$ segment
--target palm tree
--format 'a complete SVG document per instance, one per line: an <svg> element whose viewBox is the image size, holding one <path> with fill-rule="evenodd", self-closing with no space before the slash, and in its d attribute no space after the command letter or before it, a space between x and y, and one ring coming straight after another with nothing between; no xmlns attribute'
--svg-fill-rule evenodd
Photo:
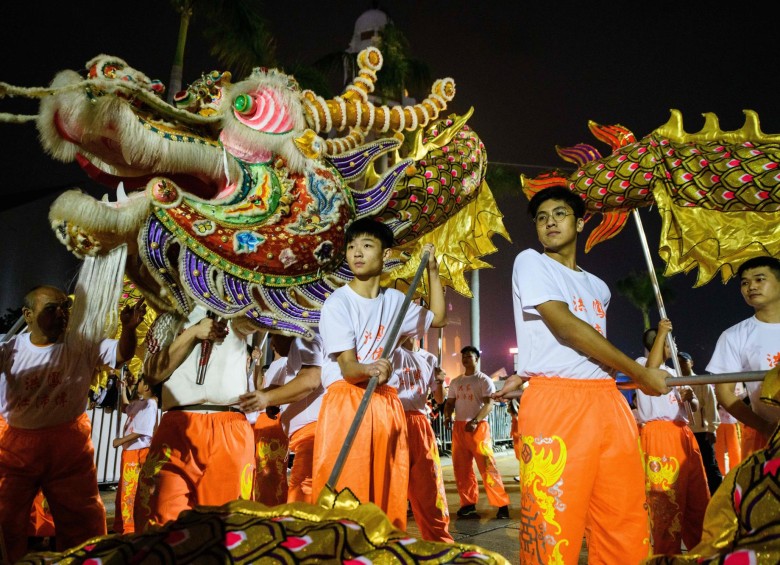
<svg viewBox="0 0 780 565"><path fill-rule="evenodd" d="M650 275L644 271L632 271L625 277L616 281L616 287L619 293L630 301L630 302L642 312L644 331L651 327L649 314L652 308L656 306L656 298ZM662 276L663 269L656 267L656 274L662 298L665 304L674 300L674 292L668 285L668 279Z"/></svg>
<svg viewBox="0 0 780 565"><path fill-rule="evenodd" d="M265 19L262 15L262 4L256 0L171 0L171 5L180 15L180 24L176 50L174 56L169 83L168 102L172 103L174 95L181 90L182 84L183 64L190 21L194 16L201 17L210 23L204 30L204 36L211 46L211 54L239 79L248 75L254 67L261 66L272 67L277 65L275 42Z"/></svg>

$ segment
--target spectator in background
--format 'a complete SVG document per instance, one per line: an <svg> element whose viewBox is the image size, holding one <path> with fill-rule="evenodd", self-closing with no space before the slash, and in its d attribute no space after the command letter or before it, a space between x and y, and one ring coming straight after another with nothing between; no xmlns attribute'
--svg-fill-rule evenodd
<svg viewBox="0 0 780 565"><path fill-rule="evenodd" d="M492 441L487 417L492 410L493 402L491 397L495 392L495 384L489 376L478 370L479 352L474 346L466 346L461 351L461 360L465 372L451 381L445 406L445 423L452 426L452 456L453 468L461 506L457 513L457 517L466 519L479 518L476 508L479 496L478 484L473 469L474 460L480 472L489 503L497 509L496 519L509 519L509 498L505 491L500 472L497 468L492 446Z"/></svg>

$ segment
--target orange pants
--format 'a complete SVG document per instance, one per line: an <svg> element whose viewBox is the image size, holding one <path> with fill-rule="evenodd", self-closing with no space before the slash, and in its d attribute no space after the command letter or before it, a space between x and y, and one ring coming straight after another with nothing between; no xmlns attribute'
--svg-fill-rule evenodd
<svg viewBox="0 0 780 565"><path fill-rule="evenodd" d="M56 426L33 430L8 427L0 434L0 523L10 561L15 562L26 553L31 507L40 489L48 501L55 524L58 551L78 545L92 537L106 534L106 513L98 490L90 423L86 413L72 421Z"/></svg>
<svg viewBox="0 0 780 565"><path fill-rule="evenodd" d="M589 563L636 564L649 555L649 525L645 507L644 474L636 424L625 399L611 379L589 380L554 378L532 378L521 399L518 423L522 439L520 466L521 496L520 563L577 563L584 533L588 530Z"/></svg>
<svg viewBox="0 0 780 565"><path fill-rule="evenodd" d="M256 471L254 493L254 500L268 506L276 506L286 503L288 494L287 469L288 439L281 426L279 417L272 419L263 411L258 417L253 427L254 432Z"/></svg>
<svg viewBox="0 0 780 565"><path fill-rule="evenodd" d="M717 462L722 475L725 477L728 471L738 466L742 459L742 454L740 440L741 431L739 423L730 424L721 422L717 428L715 449ZM725 457L728 453L728 467L727 469Z"/></svg>
<svg viewBox="0 0 780 565"><path fill-rule="evenodd" d="M409 472L409 454L407 444L406 422L403 408L395 389L386 385L379 385L371 397L338 480L334 486L336 492L347 488L362 502L372 502L383 510L395 527L405 531L407 519L407 502L405 494L408 488ZM341 380L330 385L323 398L318 420L314 450L312 493L315 500L319 497L327 483L365 391L365 386L356 386Z"/></svg>
<svg viewBox="0 0 780 565"><path fill-rule="evenodd" d="M420 412L405 412L408 437L409 459L409 478L408 497L417 524L423 540L451 543L455 542L448 531L449 521L449 514L440 459L433 430L427 416Z"/></svg>
<svg viewBox="0 0 780 565"><path fill-rule="evenodd" d="M51 537L55 535L54 523L48 503L43 495L43 493L39 491L34 501L33 506L31 511L30 522L27 535L35 537Z"/></svg>
<svg viewBox="0 0 780 565"><path fill-rule="evenodd" d="M290 474L288 487L287 502L299 502L314 503L312 495L312 474L314 445L317 422L312 422L294 432L290 438L289 447L290 452L294 453L293 463Z"/></svg>
<svg viewBox="0 0 780 565"><path fill-rule="evenodd" d="M149 447L140 449L130 450L123 449L121 456L121 464L120 479L116 493L115 506L115 518L113 526L114 533L123 534L135 532L134 521L134 504L140 473L149 451Z"/></svg>
<svg viewBox="0 0 780 565"><path fill-rule="evenodd" d="M768 437L752 427L742 424L741 429L741 452L742 460L746 459L755 452L765 448L768 442Z"/></svg>
<svg viewBox="0 0 780 565"><path fill-rule="evenodd" d="M682 541L687 548L694 548L701 540L704 515L710 496L706 475L697 441L689 427L685 423L658 420L646 423L640 430L640 440L645 459L647 501L650 511L653 553L667 555L680 554Z"/></svg>
<svg viewBox="0 0 780 565"><path fill-rule="evenodd" d="M479 496L478 484L473 468L473 464L475 460L480 473L489 503L493 506L498 507L509 505L509 498L505 491L501 476L496 464L491 439L489 426L487 421L480 422L474 432L465 431L467 421L457 421L453 423L452 440L452 464L461 506L477 504Z"/></svg>
<svg viewBox="0 0 780 565"><path fill-rule="evenodd" d="M199 505L221 505L238 498L251 500L255 469L252 428L243 414L235 412L204 413L180 411L166 411L155 433L145 462L141 471L135 503L134 516L136 531L143 532L149 524L163 524L178 517L181 512Z"/></svg>
<svg viewBox="0 0 780 565"><path fill-rule="evenodd" d="M521 447L522 443L522 439L519 430L518 423L518 419L516 415L511 415L511 421L510 434L512 438L513 442L513 447L516 459L520 460Z"/></svg>

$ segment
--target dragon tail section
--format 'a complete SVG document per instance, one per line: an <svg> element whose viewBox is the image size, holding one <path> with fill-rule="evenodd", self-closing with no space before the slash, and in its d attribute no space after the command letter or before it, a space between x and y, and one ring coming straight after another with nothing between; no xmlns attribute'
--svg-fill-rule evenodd
<svg viewBox="0 0 780 565"><path fill-rule="evenodd" d="M596 245L612 238L619 234L625 226L630 210L617 210L604 213L602 220L598 226L591 232L586 242L585 251L587 253Z"/></svg>

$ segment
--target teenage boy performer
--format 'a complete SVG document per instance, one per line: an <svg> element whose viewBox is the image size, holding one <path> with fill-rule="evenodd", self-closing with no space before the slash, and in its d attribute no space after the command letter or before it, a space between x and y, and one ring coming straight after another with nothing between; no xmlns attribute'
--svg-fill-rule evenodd
<svg viewBox="0 0 780 565"><path fill-rule="evenodd" d="M427 351L417 348L413 338L408 338L394 351L392 361L394 372L387 384L396 388L405 412L409 453L410 477L408 492L408 499L422 538L426 540L450 543L454 541L449 532L449 512L439 454L434 433L427 414L427 400L429 391L433 393L435 403L440 404L444 401L443 382L436 375L437 357Z"/></svg>
<svg viewBox="0 0 780 565"><path fill-rule="evenodd" d="M526 249L515 259L512 284L517 343L522 346L518 354L518 374L510 377L495 398L503 398L523 385L520 375L532 378L521 399L518 423L522 439L520 474L521 484L521 513L520 554L522 563L577 562L587 524L590 562L622 564L637 563L649 553L649 533L644 494L644 475L635 421L613 378L613 369L627 374L647 393L657 395L669 392L664 379L669 375L659 369L642 367L606 340L606 312L611 293L604 282L579 267L576 261L576 238L583 228L584 203L564 187L551 187L536 194L528 205L544 253Z"/></svg>
<svg viewBox="0 0 780 565"><path fill-rule="evenodd" d="M767 371L780 363L780 260L767 256L758 256L750 259L740 266L737 273L743 298L755 311L753 316L727 329L721 334L706 370L714 374L763 370ZM745 404L735 393L735 383L724 383L716 385L716 393L719 404L743 424L742 459L746 458L752 453L764 447L780 418L780 408L760 402L762 382L750 382L745 385L748 391L750 404Z"/></svg>
<svg viewBox="0 0 780 565"><path fill-rule="evenodd" d="M392 373L392 364L383 355L384 349L395 350L397 343L387 343L388 333L399 314L405 298L403 292L379 286L383 265L393 243L393 232L385 224L367 218L354 221L345 232L346 260L354 276L352 281L332 293L323 305L319 328L323 343L322 383L326 390L321 409L315 439L313 473L313 496L318 497L327 483L370 378L377 377L377 388L372 396L337 484L331 486L338 491L348 487L361 502L373 502L381 508L396 527L405 530L407 518L406 492L408 485L409 461L404 410L395 389L386 384ZM421 336L430 327L443 327L446 323L446 307L433 246L426 243L422 253L428 252L429 310L411 302L401 324L397 340L405 336Z"/></svg>

